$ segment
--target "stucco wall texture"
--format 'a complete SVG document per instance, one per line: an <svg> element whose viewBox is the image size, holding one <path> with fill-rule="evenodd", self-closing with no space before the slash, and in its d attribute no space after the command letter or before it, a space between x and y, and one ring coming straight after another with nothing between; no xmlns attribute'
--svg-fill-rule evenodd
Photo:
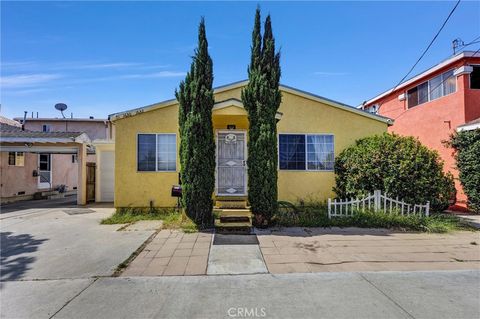
<svg viewBox="0 0 480 319"><path fill-rule="evenodd" d="M25 153L25 163L23 167L19 166L12 166L8 165L8 152L1 152L0 156L1 162L0 168L1 182L1 198L17 196L19 192L25 192L25 195L31 195L40 190L38 187L38 177L33 177L33 171L38 169L38 154L30 153ZM44 119L35 119L27 118L25 124L25 129L32 131L42 131L43 124L50 125L50 132L85 132L91 140L98 139L107 139L115 135L108 121L93 121L86 119L83 121L77 119L74 121L67 119L63 121ZM78 186L78 163L72 161L72 154L51 154L52 186L67 185L67 191L75 190ZM95 162L96 158L95 154L89 154L87 157L87 162Z"/></svg>
<svg viewBox="0 0 480 319"><path fill-rule="evenodd" d="M137 133L177 133L177 153L179 141L178 134L178 104L170 106L142 113L115 121L116 130L115 151L115 207L147 207L152 200L154 206L161 207L175 206L177 200L170 196L171 186L178 183L179 162L177 154L177 172L137 172ZM282 91L282 103L279 110L283 115L277 126L279 133L323 133L334 134L334 150L336 155L359 138L380 133L387 131L387 124L383 122L347 111L298 95ZM330 171L290 171L278 170L278 180L279 200L295 201L309 198L323 200L333 195L332 188L334 184L334 173ZM222 109L214 110L213 115L214 130L226 129L228 124L235 124L237 129L248 129L248 121L246 111L234 106L230 106ZM234 98L240 100L241 86L215 94L215 100L219 102Z"/></svg>
<svg viewBox="0 0 480 319"><path fill-rule="evenodd" d="M448 140L450 135L455 132L458 126L480 117L480 89L470 89L470 74L463 74L456 77L456 92L414 107L409 109L407 105L407 99L402 101L398 99L399 95L420 84L442 73L452 69L456 69L462 66L474 64L480 64L480 58L461 59L455 63L450 64L423 78L403 88L370 103L366 105L379 104L379 114L394 119L394 125L389 127L389 131L406 136L413 136L418 138L422 144L438 152L440 156L445 163L444 170L452 173L455 178L457 193L457 205L466 206L466 197L463 192L460 184L452 149L445 146L444 141Z"/></svg>

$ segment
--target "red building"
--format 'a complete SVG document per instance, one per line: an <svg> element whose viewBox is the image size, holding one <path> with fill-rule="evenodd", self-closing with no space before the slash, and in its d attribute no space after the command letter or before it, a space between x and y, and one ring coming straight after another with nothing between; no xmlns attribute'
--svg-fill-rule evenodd
<svg viewBox="0 0 480 319"><path fill-rule="evenodd" d="M447 139L459 126L480 118L480 53L466 51L457 54L447 59L393 88L363 103L359 108L394 119L394 124L388 130L401 135L417 137L426 146L437 151L445 162L445 170L449 171L458 179L458 173L455 167L455 161L452 155L453 150L448 148L441 142ZM466 198L457 179L456 183L457 193L457 205L465 208Z"/></svg>

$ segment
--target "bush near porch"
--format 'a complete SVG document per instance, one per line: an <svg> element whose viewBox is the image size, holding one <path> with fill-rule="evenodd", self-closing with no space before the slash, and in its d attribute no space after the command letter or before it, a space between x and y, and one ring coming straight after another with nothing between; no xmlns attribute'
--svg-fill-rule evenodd
<svg viewBox="0 0 480 319"><path fill-rule="evenodd" d="M342 151L335 161L336 185L333 189L339 198L351 198L362 197L378 189L392 198L396 197L410 203L423 204L429 201L433 211L443 211L449 206L449 202L455 197L455 189L452 174L443 172L443 162L436 151L431 150L420 143L418 139L411 137L405 137L394 134L384 133L384 134L360 139L352 146Z"/></svg>
<svg viewBox="0 0 480 319"><path fill-rule="evenodd" d="M279 208L278 213L274 215L273 222L278 226L291 227L295 226L300 227L348 227L377 228L396 229L404 231L416 231L438 233L443 233L458 230L474 230L470 227L462 223L460 219L454 216L445 214L434 214L428 217L413 215L408 216L397 213L388 213L369 211L355 211L352 217L335 217L329 220L327 204L323 202L311 201L301 201L296 204L285 202L279 202Z"/></svg>

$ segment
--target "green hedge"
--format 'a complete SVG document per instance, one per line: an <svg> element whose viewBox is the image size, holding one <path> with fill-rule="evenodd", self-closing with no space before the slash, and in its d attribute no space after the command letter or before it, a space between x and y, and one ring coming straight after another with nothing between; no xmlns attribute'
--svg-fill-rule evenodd
<svg viewBox="0 0 480 319"><path fill-rule="evenodd" d="M470 131L464 131L453 134L448 144L456 150L455 154L456 164L459 171L459 178L464 191L467 196L469 209L480 214L480 129Z"/></svg>
<svg viewBox="0 0 480 319"><path fill-rule="evenodd" d="M455 189L452 175L443 173L443 164L437 152L429 149L421 144L418 140L412 137L404 137L393 134L383 133L385 134L360 139L352 146L342 151L335 160L336 184L334 190L339 198L350 198L361 197L378 189L392 197L396 197L410 203L423 204L429 200L433 211L441 211L449 207L449 202L455 195Z"/></svg>

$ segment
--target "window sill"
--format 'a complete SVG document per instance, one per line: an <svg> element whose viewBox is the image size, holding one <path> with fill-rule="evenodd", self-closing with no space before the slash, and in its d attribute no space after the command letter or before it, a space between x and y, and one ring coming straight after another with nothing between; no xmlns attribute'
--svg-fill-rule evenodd
<svg viewBox="0 0 480 319"><path fill-rule="evenodd" d="M178 173L178 171L138 171L137 169L136 173Z"/></svg>

